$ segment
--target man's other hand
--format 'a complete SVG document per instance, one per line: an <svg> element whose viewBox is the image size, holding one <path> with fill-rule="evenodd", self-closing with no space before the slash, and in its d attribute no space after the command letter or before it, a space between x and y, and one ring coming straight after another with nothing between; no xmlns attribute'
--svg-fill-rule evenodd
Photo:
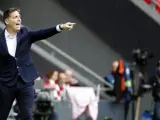
<svg viewBox="0 0 160 120"><path fill-rule="evenodd" d="M69 30L73 29L73 28L76 23L66 22L68 23L62 24L61 23L60 28L64 30L65 29L69 29Z"/></svg>

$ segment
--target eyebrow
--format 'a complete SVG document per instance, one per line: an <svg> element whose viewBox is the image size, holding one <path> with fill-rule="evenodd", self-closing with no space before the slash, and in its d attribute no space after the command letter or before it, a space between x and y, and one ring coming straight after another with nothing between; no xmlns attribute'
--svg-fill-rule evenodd
<svg viewBox="0 0 160 120"><path fill-rule="evenodd" d="M15 15L17 16L12 16L15 17L21 17L21 15Z"/></svg>

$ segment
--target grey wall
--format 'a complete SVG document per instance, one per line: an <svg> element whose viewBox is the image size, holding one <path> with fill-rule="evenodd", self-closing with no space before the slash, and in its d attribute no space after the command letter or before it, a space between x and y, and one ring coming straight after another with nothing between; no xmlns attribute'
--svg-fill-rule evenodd
<svg viewBox="0 0 160 120"><path fill-rule="evenodd" d="M50 72L51 71L57 69L55 70L60 70L60 68L59 68L55 65L52 64L43 58L41 57L36 53L32 51L31 53L34 63L36 66L38 73L43 76L47 74L46 73Z"/></svg>

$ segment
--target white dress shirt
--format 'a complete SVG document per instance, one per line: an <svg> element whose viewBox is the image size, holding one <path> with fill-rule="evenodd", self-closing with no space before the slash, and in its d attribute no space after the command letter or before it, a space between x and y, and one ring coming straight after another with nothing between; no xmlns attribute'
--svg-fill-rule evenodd
<svg viewBox="0 0 160 120"><path fill-rule="evenodd" d="M9 54L14 57L15 57L16 50L17 46L17 33L16 35L12 37L5 28L5 37L8 50ZM59 31L60 33L61 30L59 25L56 26L57 31Z"/></svg>
<svg viewBox="0 0 160 120"><path fill-rule="evenodd" d="M17 44L17 36L16 34L13 38L7 31L8 30L5 30L5 34L6 42L9 54L14 57L15 57L16 50Z"/></svg>

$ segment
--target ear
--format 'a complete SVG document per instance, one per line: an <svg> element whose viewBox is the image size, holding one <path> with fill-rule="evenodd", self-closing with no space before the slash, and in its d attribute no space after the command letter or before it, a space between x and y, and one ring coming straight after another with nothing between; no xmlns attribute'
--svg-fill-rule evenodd
<svg viewBox="0 0 160 120"><path fill-rule="evenodd" d="M4 19L6 20L4 21L7 26L9 23L8 19Z"/></svg>

